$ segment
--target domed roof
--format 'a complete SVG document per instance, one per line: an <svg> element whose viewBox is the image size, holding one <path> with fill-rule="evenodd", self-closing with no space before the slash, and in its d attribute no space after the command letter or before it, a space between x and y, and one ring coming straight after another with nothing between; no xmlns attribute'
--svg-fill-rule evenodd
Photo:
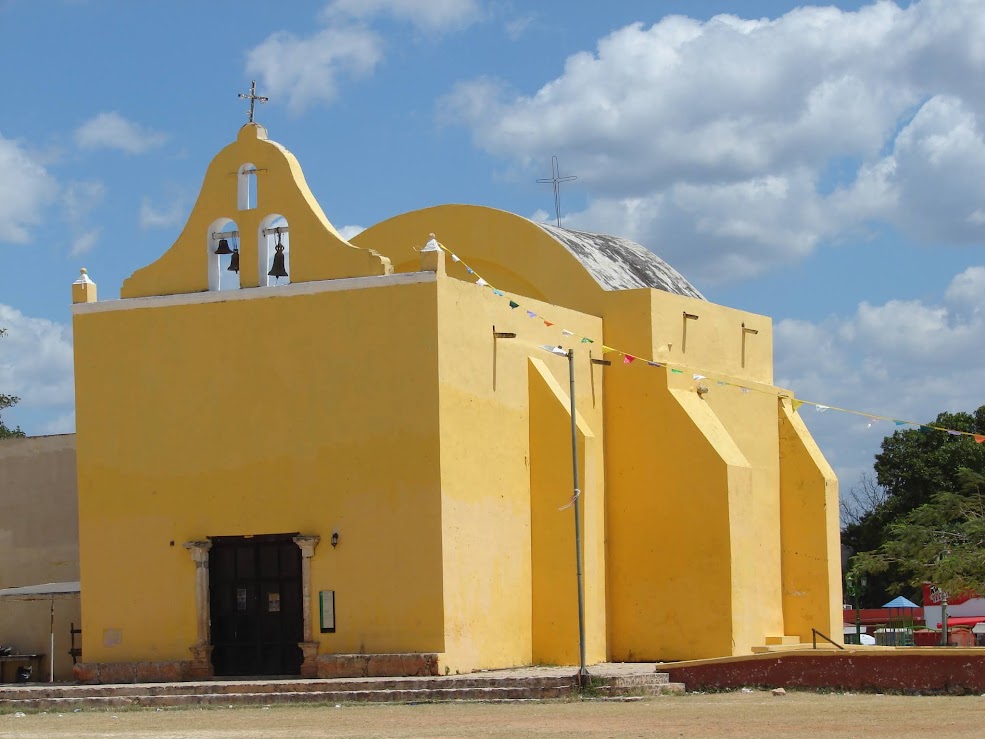
<svg viewBox="0 0 985 739"><path fill-rule="evenodd" d="M606 290L615 290L648 287L703 300L704 296L695 288L676 270L655 254L641 245L630 240L614 236L580 231L534 222L563 245L585 268L594 279Z"/></svg>

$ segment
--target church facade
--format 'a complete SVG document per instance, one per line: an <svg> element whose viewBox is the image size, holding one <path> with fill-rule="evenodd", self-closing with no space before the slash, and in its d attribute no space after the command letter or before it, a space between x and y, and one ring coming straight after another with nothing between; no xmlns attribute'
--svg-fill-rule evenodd
<svg viewBox="0 0 985 739"><path fill-rule="evenodd" d="M124 282L119 300L99 300L87 275L73 285L82 614L85 655L79 679L100 682L250 675L438 674L530 664L578 664L579 648L572 467L572 428L579 463L586 661L668 660L723 656L810 639L812 627L836 637L841 630L837 481L795 410L793 393L774 386L770 319L710 303L678 273L647 250L626 240L547 226L492 208L449 204L397 216L346 241L315 202L294 156L251 122L213 159L186 226L170 250ZM568 349L573 351L575 421L571 421Z"/></svg>

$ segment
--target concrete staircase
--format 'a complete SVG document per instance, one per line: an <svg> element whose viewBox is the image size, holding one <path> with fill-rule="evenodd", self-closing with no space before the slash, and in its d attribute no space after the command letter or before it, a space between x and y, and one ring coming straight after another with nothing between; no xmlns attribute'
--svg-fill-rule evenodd
<svg viewBox="0 0 985 739"><path fill-rule="evenodd" d="M413 703L421 702L551 700L577 697L579 693L574 675L530 676L505 676L484 673L479 675L401 678L251 680L109 685L57 685L31 684L0 687L0 711L34 710L69 711L76 709L129 707L229 706L318 703L375 702ZM585 697L616 698L683 693L684 684L670 682L666 673L652 673L594 677Z"/></svg>

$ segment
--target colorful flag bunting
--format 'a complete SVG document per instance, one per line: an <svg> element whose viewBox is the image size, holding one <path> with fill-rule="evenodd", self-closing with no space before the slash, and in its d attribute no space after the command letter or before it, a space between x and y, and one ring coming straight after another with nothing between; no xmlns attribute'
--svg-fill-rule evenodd
<svg viewBox="0 0 985 739"><path fill-rule="evenodd" d="M942 431L954 436L972 435L977 444L985 443L985 434L974 434L941 427L923 425L901 420L893 420L895 427L915 426L920 433L928 433L933 430ZM807 401L791 399L794 411L798 410L805 403L814 405L817 412L825 412L833 407ZM603 344L601 348L603 354L613 352L623 355L625 364L630 364L638 358L634 355L630 355ZM460 257L439 242L437 246L450 255L454 263L462 262L469 274L475 274L474 270L462 261ZM716 385L737 387L743 393L749 393L751 388L719 380ZM558 355L567 356L567 351L558 346L554 347L543 345L544 349ZM538 317L542 319L545 326L550 327L556 324L539 316L532 311L527 310L527 315L532 318ZM873 424L880 420L892 420L882 417L868 416L867 428L871 428ZM657 352L668 352L672 350L672 343L659 346ZM482 287L493 287L485 280L479 276L475 283ZM643 360L650 366L660 368L666 365L659 362ZM581 344L593 344L594 340L587 337L580 337ZM841 411L858 415L868 415L858 411L836 408ZM513 300L509 300L510 309L520 308L520 304ZM694 373L693 380L698 381L706 379L704 375ZM493 293L500 297L506 297L502 291L492 288ZM565 329L561 331L564 336L575 336L573 332ZM683 374L683 370L670 368L673 374Z"/></svg>

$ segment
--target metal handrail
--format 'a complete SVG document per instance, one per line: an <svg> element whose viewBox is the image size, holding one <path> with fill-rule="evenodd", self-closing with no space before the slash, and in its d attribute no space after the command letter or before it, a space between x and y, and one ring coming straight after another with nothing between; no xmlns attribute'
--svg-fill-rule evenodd
<svg viewBox="0 0 985 739"><path fill-rule="evenodd" d="M812 627L812 639L813 649L817 649L817 637L819 636L839 649L844 650L845 648L844 646L833 641L833 640L823 633Z"/></svg>

